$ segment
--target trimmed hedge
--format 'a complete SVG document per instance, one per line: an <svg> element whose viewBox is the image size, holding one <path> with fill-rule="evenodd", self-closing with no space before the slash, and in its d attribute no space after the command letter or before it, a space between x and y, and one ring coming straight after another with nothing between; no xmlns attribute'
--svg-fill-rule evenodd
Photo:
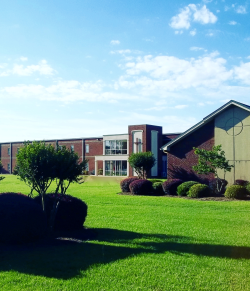
<svg viewBox="0 0 250 291"><path fill-rule="evenodd" d="M206 185L204 184L193 184L195 185L191 186L188 192L187 196L193 198L209 197L211 193L211 189Z"/></svg>
<svg viewBox="0 0 250 291"><path fill-rule="evenodd" d="M180 196L187 196L187 194L189 190L193 185L198 184L198 182L194 181L187 181L189 182L185 182L181 184L177 187L177 194Z"/></svg>
<svg viewBox="0 0 250 291"><path fill-rule="evenodd" d="M246 197L249 193L247 189L243 186L237 185L232 185L227 188L225 194L223 195L227 198L236 199L245 199Z"/></svg>
<svg viewBox="0 0 250 291"><path fill-rule="evenodd" d="M138 180L138 178L136 177L131 177L129 178L123 179L120 183L120 187L123 193L124 192L130 192L130 188L129 187L130 183L131 183L136 180Z"/></svg>
<svg viewBox="0 0 250 291"><path fill-rule="evenodd" d="M164 193L167 195L176 195L177 193L176 194L177 190L177 187L184 182L183 180L179 179L170 179L166 181L162 184L162 185Z"/></svg>
<svg viewBox="0 0 250 291"><path fill-rule="evenodd" d="M66 231L82 229L87 215L87 204L80 199L77 198L70 195L66 195L56 194L51 193L45 195L45 208L48 221L49 221L51 212L56 198L60 200L54 223L54 231L60 231L64 230ZM33 199L38 203L41 204L41 201L39 195Z"/></svg>
<svg viewBox="0 0 250 291"><path fill-rule="evenodd" d="M238 179L236 180L235 181L234 185L238 185L246 187L249 183L249 181Z"/></svg>
<svg viewBox="0 0 250 291"><path fill-rule="evenodd" d="M33 199L23 194L19 193L0 193L0 241L6 243L15 244L31 242L43 237L46 233L47 227L47 222L41 206L36 203Z"/></svg>
<svg viewBox="0 0 250 291"><path fill-rule="evenodd" d="M162 186L163 182L154 182L152 186L153 188L154 194L157 195L164 195L164 192ZM151 181L152 183L152 180Z"/></svg>
<svg viewBox="0 0 250 291"><path fill-rule="evenodd" d="M153 189L152 188L152 182L148 180L143 179L139 179L134 181L129 185L130 191L132 194L141 195L147 195L151 193L152 193Z"/></svg>

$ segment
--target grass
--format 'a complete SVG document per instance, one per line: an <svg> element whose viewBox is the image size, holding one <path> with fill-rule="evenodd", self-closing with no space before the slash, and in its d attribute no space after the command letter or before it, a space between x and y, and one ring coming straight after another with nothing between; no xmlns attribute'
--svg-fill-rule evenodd
<svg viewBox="0 0 250 291"><path fill-rule="evenodd" d="M85 224L88 228L93 228L98 234L96 241L87 241L83 243L70 243L66 246L33 248L21 247L7 251L0 248L0 290L132 290L153 290L157 291L170 290L250 290L250 228L249 224L250 216L250 201L231 201L227 202L190 200L178 198L116 195L120 192L119 179L111 178L98 178L89 178L82 185L72 184L67 192L84 200L88 205L88 215ZM0 182L0 192L12 191L28 194L30 189L12 175L6 175L6 179Z"/></svg>

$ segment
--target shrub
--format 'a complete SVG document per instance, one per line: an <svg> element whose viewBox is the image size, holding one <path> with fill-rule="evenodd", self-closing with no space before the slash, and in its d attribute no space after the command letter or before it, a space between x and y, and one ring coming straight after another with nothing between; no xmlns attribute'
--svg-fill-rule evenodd
<svg viewBox="0 0 250 291"><path fill-rule="evenodd" d="M207 185L203 184L194 184L189 190L187 196L193 198L207 197L210 196L211 191L210 189Z"/></svg>
<svg viewBox="0 0 250 291"><path fill-rule="evenodd" d="M101 168L99 169L98 170L98 175L103 175L103 169Z"/></svg>
<svg viewBox="0 0 250 291"><path fill-rule="evenodd" d="M83 172L84 175L89 175L89 171L85 170Z"/></svg>
<svg viewBox="0 0 250 291"><path fill-rule="evenodd" d="M163 189L162 186L163 182L154 182L152 186L153 187L153 191L155 195L164 195ZM151 181L152 183L152 180Z"/></svg>
<svg viewBox="0 0 250 291"><path fill-rule="evenodd" d="M33 199L27 196L20 193L0 193L0 241L6 243L14 243L12 244L31 242L36 240L44 236L46 232L47 227L46 218L41 206L34 202Z"/></svg>
<svg viewBox="0 0 250 291"><path fill-rule="evenodd" d="M49 221L51 218L51 211L53 208L55 201L60 201L58 207L54 223L54 231L65 230L67 231L81 229L85 221L87 214L87 207L86 203L79 199L70 195L66 195L50 193L45 195L45 206L47 218ZM40 197L38 196L33 199L38 203L41 203Z"/></svg>
<svg viewBox="0 0 250 291"><path fill-rule="evenodd" d="M235 181L234 185L238 185L246 187L249 183L249 181L238 179L236 180Z"/></svg>
<svg viewBox="0 0 250 291"><path fill-rule="evenodd" d="M209 188L210 188L212 193L217 194L224 194L226 190L226 187L228 183L225 179L218 179L216 178L209 181ZM219 187L219 191L218 189Z"/></svg>
<svg viewBox="0 0 250 291"><path fill-rule="evenodd" d="M162 185L164 193L168 195L176 195L177 187L184 182L182 181L184 180L178 179L170 179L166 181L165 181Z"/></svg>
<svg viewBox="0 0 250 291"><path fill-rule="evenodd" d="M130 184L131 183L136 180L138 180L138 178L136 177L132 177L124 179L120 182L120 187L123 193L124 192L130 192L129 186Z"/></svg>
<svg viewBox="0 0 250 291"><path fill-rule="evenodd" d="M164 183L163 182L163 181L159 179L147 179L150 181L154 184L156 182Z"/></svg>
<svg viewBox="0 0 250 291"><path fill-rule="evenodd" d="M129 186L130 191L132 194L143 195L147 195L151 193L153 189L152 188L152 182L148 180L144 179L140 179L133 181Z"/></svg>
<svg viewBox="0 0 250 291"><path fill-rule="evenodd" d="M249 193L247 189L243 186L237 185L230 185L226 190L224 195L226 198L239 199L245 199L247 194Z"/></svg>
<svg viewBox="0 0 250 291"><path fill-rule="evenodd" d="M185 182L181 184L177 187L177 194L180 196L187 196L187 194L189 190L193 185L198 184L198 182L192 181L187 181L189 182Z"/></svg>
<svg viewBox="0 0 250 291"><path fill-rule="evenodd" d="M250 194L250 183L246 185L246 188L249 193L247 194Z"/></svg>

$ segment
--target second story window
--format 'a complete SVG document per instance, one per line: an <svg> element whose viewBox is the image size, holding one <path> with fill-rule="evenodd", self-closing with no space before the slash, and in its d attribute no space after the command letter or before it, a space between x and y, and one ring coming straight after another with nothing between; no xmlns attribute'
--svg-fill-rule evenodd
<svg viewBox="0 0 250 291"><path fill-rule="evenodd" d="M8 155L10 156L11 151L10 150L10 146L8 149Z"/></svg>
<svg viewBox="0 0 250 291"><path fill-rule="evenodd" d="M119 154L123 155L127 154L127 140L106 140L105 143L105 154L108 155L119 155Z"/></svg>
<svg viewBox="0 0 250 291"><path fill-rule="evenodd" d="M73 153L74 149L74 145L71 145L71 150Z"/></svg>
<svg viewBox="0 0 250 291"><path fill-rule="evenodd" d="M19 152L20 148L17 148L17 155Z"/></svg>
<svg viewBox="0 0 250 291"><path fill-rule="evenodd" d="M89 144L86 144L85 148L85 152L88 153L89 153Z"/></svg>

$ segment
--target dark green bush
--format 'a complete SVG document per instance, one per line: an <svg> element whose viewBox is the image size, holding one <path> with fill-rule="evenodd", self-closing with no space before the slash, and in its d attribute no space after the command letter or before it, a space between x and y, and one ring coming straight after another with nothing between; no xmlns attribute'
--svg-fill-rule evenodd
<svg viewBox="0 0 250 291"><path fill-rule="evenodd" d="M225 194L223 195L227 198L236 199L245 199L246 197L249 193L247 189L243 186L237 185L232 185L227 188Z"/></svg>
<svg viewBox="0 0 250 291"><path fill-rule="evenodd" d="M211 193L211 191L209 187L207 185L203 184L193 184L195 185L191 186L188 192L187 196L193 198L209 197Z"/></svg>
<svg viewBox="0 0 250 291"><path fill-rule="evenodd" d="M164 195L163 189L162 186L163 182L154 182L152 186L153 187L153 191L155 195ZM152 180L151 181L152 183Z"/></svg>
<svg viewBox="0 0 250 291"><path fill-rule="evenodd" d="M45 195L45 208L48 221L50 221L51 209L52 211L55 200L60 200L57 212L55 217L54 228L55 231L63 230L68 231L73 230L82 229L84 223L87 215L87 207L86 203L79 199L70 195L55 194L51 193ZM38 203L41 203L40 197L38 196L33 199Z"/></svg>
<svg viewBox="0 0 250 291"><path fill-rule="evenodd" d="M185 182L181 184L177 187L177 194L180 196L187 196L187 194L189 190L193 185L198 184L198 182L192 181L187 181L189 182Z"/></svg>
<svg viewBox="0 0 250 291"><path fill-rule="evenodd" d="M162 184L162 185L164 193L167 195L176 195L177 193L176 194L177 190L177 187L184 182L183 180L179 179L170 179L166 181Z"/></svg>
<svg viewBox="0 0 250 291"><path fill-rule="evenodd" d="M143 195L148 195L153 192L152 186L152 182L148 180L144 179L139 179L134 181L129 185L130 191L132 194Z"/></svg>
<svg viewBox="0 0 250 291"><path fill-rule="evenodd" d="M209 188L210 188L212 193L215 194L224 194L226 190L226 187L228 183L225 179L220 179L216 178L209 181ZM219 187L219 192L218 190Z"/></svg>
<svg viewBox="0 0 250 291"><path fill-rule="evenodd" d="M136 180L138 180L138 178L136 177L128 177L130 178L123 179L120 183L120 187L123 193L124 192L130 192L129 186L130 184L131 183Z"/></svg>
<svg viewBox="0 0 250 291"><path fill-rule="evenodd" d="M0 241L6 243L15 244L31 242L36 240L44 236L46 232L47 226L47 221L41 206L36 203L33 199L23 194L19 193L0 193Z"/></svg>
<svg viewBox="0 0 250 291"><path fill-rule="evenodd" d="M246 188L249 193L247 194L250 194L250 184L249 182L246 186Z"/></svg>
<svg viewBox="0 0 250 291"><path fill-rule="evenodd" d="M234 185L238 185L246 187L249 183L249 181L238 179L236 180L235 181Z"/></svg>

